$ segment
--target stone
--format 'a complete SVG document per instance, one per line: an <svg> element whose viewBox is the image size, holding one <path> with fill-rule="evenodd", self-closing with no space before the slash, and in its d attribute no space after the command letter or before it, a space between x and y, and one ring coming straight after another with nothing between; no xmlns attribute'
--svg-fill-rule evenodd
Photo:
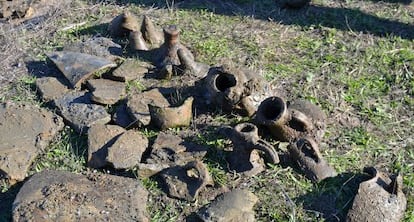
<svg viewBox="0 0 414 222"><path fill-rule="evenodd" d="M20 181L24 179L30 166L39 153L44 149L58 132L63 129L64 126L62 118L49 111L35 106L27 105L21 105L10 103L0 104L0 173L13 180L18 180Z"/></svg>
<svg viewBox="0 0 414 222"><path fill-rule="evenodd" d="M112 72L111 78L112 78L119 81L128 81L138 79L143 77L149 71L147 70L151 68L151 65L145 62L140 61L135 59L127 59L118 67Z"/></svg>
<svg viewBox="0 0 414 222"><path fill-rule="evenodd" d="M147 138L143 134L138 131L133 130L129 130L121 135L119 137L114 143L113 145L108 148L108 155L106 161L110 164L116 169L125 169L133 167L139 164L141 161L142 156L148 147L149 142Z"/></svg>
<svg viewBox="0 0 414 222"><path fill-rule="evenodd" d="M111 39L103 37L94 37L89 39L79 42L68 45L63 48L64 51L68 51L77 52L83 53L100 57L113 61L119 60L122 55L123 51L122 46L112 41Z"/></svg>
<svg viewBox="0 0 414 222"><path fill-rule="evenodd" d="M89 128L90 127L95 124L106 124L111 120L111 116L107 113L104 107L96 104L91 104L91 94L84 91L73 91L59 98L54 100L54 104L58 109L61 115L77 132L82 133L86 133Z"/></svg>
<svg viewBox="0 0 414 222"><path fill-rule="evenodd" d="M119 126L113 125L104 125L96 124L89 128L88 133L88 167L99 168L106 166L106 159L108 152L108 148L113 145L115 141L121 134L125 132L125 129Z"/></svg>
<svg viewBox="0 0 414 222"><path fill-rule="evenodd" d="M70 90L56 78L52 77L43 77L41 78L36 79L36 86L43 101L50 101L62 96L63 95Z"/></svg>
<svg viewBox="0 0 414 222"><path fill-rule="evenodd" d="M117 107L112 119L116 124L124 128L128 129L133 127L136 125L136 121L134 121L128 112L126 102L123 102Z"/></svg>
<svg viewBox="0 0 414 222"><path fill-rule="evenodd" d="M66 78L67 78L74 88L79 88L83 82L85 82L89 78L95 73L101 70L118 66L111 61L107 59L83 53L66 51L55 51L57 52L47 53L48 58L54 63Z"/></svg>
<svg viewBox="0 0 414 222"><path fill-rule="evenodd" d="M140 126L144 125L145 126L149 125L151 118L149 109L148 104L159 106L169 106L168 100L162 95L158 89L152 89L144 92L131 95L128 99L127 105L128 107L128 111L134 121L136 121Z"/></svg>
<svg viewBox="0 0 414 222"><path fill-rule="evenodd" d="M134 179L97 173L86 173L86 175L82 175L61 171L52 171L46 170L32 176L22 187L16 197L13 204L13 221L138 221L145 222L149 221L146 209L146 205L148 193L138 180Z"/></svg>
<svg viewBox="0 0 414 222"><path fill-rule="evenodd" d="M161 178L163 181L163 187L166 193L171 197L185 200L190 201L194 201L198 194L200 190L204 189L206 185L211 185L213 182L211 177L205 165L200 161L193 161L183 166L177 166L171 167L166 169L160 173Z"/></svg>
<svg viewBox="0 0 414 222"><path fill-rule="evenodd" d="M90 79L92 80L88 80L88 87L92 92L92 101L102 104L112 105L116 103L126 95L125 84L125 83L104 79Z"/></svg>
<svg viewBox="0 0 414 222"><path fill-rule="evenodd" d="M254 194L246 190L236 189L229 192L225 193L217 198L208 206L201 209L197 212L197 216L204 222L214 222L218 221L223 222L227 222L242 221L251 222L255 221L254 212L252 208L257 203L258 199Z"/></svg>

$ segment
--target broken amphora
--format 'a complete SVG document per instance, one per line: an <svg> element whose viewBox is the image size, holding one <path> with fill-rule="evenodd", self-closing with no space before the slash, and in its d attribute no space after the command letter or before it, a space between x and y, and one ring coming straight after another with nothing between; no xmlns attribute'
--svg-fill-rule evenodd
<svg viewBox="0 0 414 222"><path fill-rule="evenodd" d="M329 177L335 177L337 174L334 168L331 167L328 163L322 156L316 143L311 137L307 137L305 138L301 138L289 144L288 149L291 158L299 167L302 170L306 177L314 182L319 182Z"/></svg>
<svg viewBox="0 0 414 222"><path fill-rule="evenodd" d="M125 11L125 12L115 17L110 23L108 27L109 34L113 37L121 37L126 36L132 31L139 31L139 26L138 21L135 15L134 15L128 11Z"/></svg>
<svg viewBox="0 0 414 222"><path fill-rule="evenodd" d="M266 99L261 103L257 110L255 120L258 124L266 126L271 132L273 137L278 140L284 142L289 142L294 140L300 137L307 136L312 136L314 139L319 140L321 135L324 133L324 128L316 127L311 118L302 112L296 109L292 108L288 108L286 102L280 97L273 96Z"/></svg>
<svg viewBox="0 0 414 222"><path fill-rule="evenodd" d="M162 130L184 126L189 126L192 118L192 106L194 98L190 97L185 100L183 104L179 106L170 106L164 107L150 104L148 105L151 116L151 120L154 125Z"/></svg>
<svg viewBox="0 0 414 222"><path fill-rule="evenodd" d="M364 172L370 174L371 179L361 183L359 186L358 192L354 199L353 204L347 215L346 221L353 222L359 221L370 222L378 221L391 222L397 222L402 220L406 209L407 201L402 189L403 182L400 174L389 176L372 167L364 169Z"/></svg>
<svg viewBox="0 0 414 222"><path fill-rule="evenodd" d="M262 78L255 73L251 73L248 71L233 67L231 64L225 64L219 67L214 67L210 69L205 79L206 95L207 103L211 103L216 105L225 111L230 112L233 110L239 111L248 116L252 116L256 111L256 109L260 102L254 102L258 100L256 99L263 100L255 97L257 96L261 97L263 91L267 88Z"/></svg>
<svg viewBox="0 0 414 222"><path fill-rule="evenodd" d="M208 171L206 166L200 161L196 160L188 163L184 166L174 166L164 170L160 174L161 177L164 183L164 187L169 196L180 199L183 199L189 201L193 201L198 195L199 191L207 185L212 185L213 181Z"/></svg>
<svg viewBox="0 0 414 222"><path fill-rule="evenodd" d="M264 170L265 166L263 160L257 151L264 153L264 158L266 162L271 164L275 164L279 163L279 158L277 153L272 145L261 139L258 134L258 128L254 124L248 123L242 123L235 126L234 129L228 128L224 128L224 134L228 135L233 144L233 150L230 154L228 159L230 164L231 169L249 176L252 176L257 174Z"/></svg>
<svg viewBox="0 0 414 222"><path fill-rule="evenodd" d="M159 71L160 78L169 79L177 72L177 68L181 63L178 54L178 50L181 49L185 51L186 55L188 55L190 60L194 60L193 54L185 46L180 43L179 39L179 35L180 31L176 25L171 25L163 29L164 35L164 42L159 48L154 51L155 54L153 58L153 62Z"/></svg>

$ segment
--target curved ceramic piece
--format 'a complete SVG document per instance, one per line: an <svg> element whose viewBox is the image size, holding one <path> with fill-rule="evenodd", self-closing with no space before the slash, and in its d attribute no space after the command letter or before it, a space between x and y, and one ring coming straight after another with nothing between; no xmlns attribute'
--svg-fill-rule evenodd
<svg viewBox="0 0 414 222"><path fill-rule="evenodd" d="M129 33L129 47L133 50L144 51L148 50L148 48L144 40L140 31L133 31Z"/></svg>
<svg viewBox="0 0 414 222"><path fill-rule="evenodd" d="M148 42L151 46L151 48L159 47L162 43L164 40L162 33L158 31L150 18L146 15L145 16L144 14L143 19L141 26L141 30L143 37L147 43Z"/></svg>
<svg viewBox="0 0 414 222"><path fill-rule="evenodd" d="M407 201L402 189L403 182L400 174L388 176L374 168L365 168L364 171L370 175L371 179L361 183L359 186L358 192L355 198L352 206L347 215L346 221L353 222L361 221L370 222L379 221L394 222L398 222L402 220L406 209Z"/></svg>
<svg viewBox="0 0 414 222"><path fill-rule="evenodd" d="M315 182L319 182L328 177L333 177L337 175L336 171L334 170L322 156L316 143L313 139L309 137L304 137L306 138L301 138L289 144L288 149L292 160L295 161L304 173L306 177Z"/></svg>
<svg viewBox="0 0 414 222"><path fill-rule="evenodd" d="M192 97L188 97L181 106L173 107L162 107L150 104L149 103L149 108L151 116L151 120L154 125L162 130L170 128L185 126L189 126L192 118L192 105L194 98Z"/></svg>
<svg viewBox="0 0 414 222"><path fill-rule="evenodd" d="M180 67L180 72L184 74L188 74L194 76L195 76L199 79L204 78L207 74L210 68L207 64L201 63L194 61L194 58L192 54L188 50L184 50L180 48L180 49L177 50L177 54L179 58L181 64Z"/></svg>

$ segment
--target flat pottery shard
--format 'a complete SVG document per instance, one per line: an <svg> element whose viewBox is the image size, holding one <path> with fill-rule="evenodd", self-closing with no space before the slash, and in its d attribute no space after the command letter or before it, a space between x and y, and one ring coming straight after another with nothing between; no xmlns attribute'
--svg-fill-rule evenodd
<svg viewBox="0 0 414 222"><path fill-rule="evenodd" d="M216 221L225 222L242 221L251 222L255 221L254 212L252 208L257 203L258 199L254 194L246 190L235 189L229 192L225 193L217 198L208 206L202 208L197 214L200 219L205 222L218 222Z"/></svg>
<svg viewBox="0 0 414 222"><path fill-rule="evenodd" d="M100 70L118 66L111 61L104 58L82 53L65 51L58 51L56 52L48 53L47 55L55 64L63 74L67 78L74 88L79 88L82 83L87 79L94 73Z"/></svg>
<svg viewBox="0 0 414 222"><path fill-rule="evenodd" d="M361 183L359 186L358 192L355 198L352 206L347 215L347 221L352 222L362 221L371 222L378 221L397 222L402 220L406 209L407 201L402 189L403 184L401 175L392 175L390 177L374 168L365 168L364 171L370 175L371 179Z"/></svg>
<svg viewBox="0 0 414 222"><path fill-rule="evenodd" d="M161 172L160 175L164 183L164 188L168 195L175 198L182 199L189 201L193 201L197 197L200 190L204 188L208 184L212 184L212 180L206 167L201 161L193 161L183 166L175 166L167 169Z"/></svg>
<svg viewBox="0 0 414 222"><path fill-rule="evenodd" d="M108 148L108 155L106 161L110 164L116 169L125 169L133 167L137 165L141 162L142 155L148 147L149 140L141 133L133 130L129 130L123 134L115 141L113 145Z"/></svg>
<svg viewBox="0 0 414 222"><path fill-rule="evenodd" d="M90 127L96 124L106 124L111 120L111 116L107 113L104 107L96 104L91 104L91 95L88 93L79 91L75 91L67 94L59 98L54 100L54 104L58 109L63 118L79 133L86 133L89 128Z"/></svg>
<svg viewBox="0 0 414 222"><path fill-rule="evenodd" d="M95 168L100 168L106 166L106 159L108 152L108 148L113 145L115 141L121 134L125 132L125 129L119 126L113 125L103 125L97 124L89 128L88 133L88 166Z"/></svg>
<svg viewBox="0 0 414 222"><path fill-rule="evenodd" d="M63 50L66 51L78 52L96 56L108 59L108 60L115 61L119 59L122 55L123 51L122 47L118 44L112 41L111 39L103 37L93 37L95 38L88 39L84 41L71 44L64 47Z"/></svg>
<svg viewBox="0 0 414 222"><path fill-rule="evenodd" d="M44 102L45 101L50 101L59 97L60 97L70 90L64 85L56 78L52 77L42 77L44 78L40 78L36 79L36 86Z"/></svg>
<svg viewBox="0 0 414 222"><path fill-rule="evenodd" d="M16 221L116 221L140 221L145 222L149 221L146 210L146 205L148 193L143 187L138 180L122 177L93 173L87 173L87 175L80 175L62 171L50 171L46 170L32 176L22 187L16 197L13 204L13 220Z"/></svg>
<svg viewBox="0 0 414 222"><path fill-rule="evenodd" d="M50 141L64 126L62 118L49 111L34 106L26 105L19 105L11 103L4 104L0 104L0 172L10 179L17 180L23 180L26 176L29 167L40 151L46 147Z"/></svg>
<svg viewBox="0 0 414 222"><path fill-rule="evenodd" d="M143 77L148 71L151 67L151 65L145 62L140 61L135 59L127 59L117 68L113 71L111 77L116 80L123 81L128 81L138 79Z"/></svg>
<svg viewBox="0 0 414 222"><path fill-rule="evenodd" d="M139 125L149 125L151 118L149 109L148 104L159 106L169 106L168 100L162 95L158 89L153 89L151 90L136 94L129 96L127 104L129 113L135 122L136 121Z"/></svg>
<svg viewBox="0 0 414 222"><path fill-rule="evenodd" d="M92 92L92 101L102 104L106 104L110 105L114 104L124 97L126 95L125 84L126 83L119 82L103 79L90 79L92 80L88 80L88 87Z"/></svg>

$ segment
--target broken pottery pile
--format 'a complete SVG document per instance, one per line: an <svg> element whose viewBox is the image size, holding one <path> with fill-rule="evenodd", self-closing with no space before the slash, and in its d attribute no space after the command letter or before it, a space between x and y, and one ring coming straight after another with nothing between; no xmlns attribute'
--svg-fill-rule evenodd
<svg viewBox="0 0 414 222"><path fill-rule="evenodd" d="M319 147L326 128L326 116L318 106L303 100L285 101L257 72L229 63L211 67L196 61L190 50L179 41L179 27L172 25L159 31L148 16L143 16L141 25L136 16L129 12L125 12L112 20L107 30L113 38L128 38L130 50L143 59L123 58L122 47L108 38L98 37L63 47L63 51L49 52L47 56L61 72L53 77L37 78L36 85L43 101L55 108L59 116L40 108L6 104L0 107L0 135L7 135L0 138L0 151L0 171L6 177L17 180L24 180L31 163L58 131L63 128L63 120L79 134L86 134L88 138L87 167L121 170L135 169L140 178L156 177L169 197L195 202L201 192L215 183L203 159L209 151L207 147L190 142L172 133L166 129L181 127L190 127L198 111L205 111L209 107L215 107L227 113L237 113L247 117L252 121L222 127L217 131L230 139L232 148L226 156L229 169L249 178L264 171L270 165L279 164L278 148L261 137L268 131L271 139L288 143L289 164L298 167L303 174L315 183L338 174L322 156ZM80 175L56 171L44 171L35 175L26 182L16 198L13 209L14 220L24 220L31 218L49 220L88 220L92 218L102 220L149 221L145 209L147 193L137 180L95 173ZM357 221L364 213L363 207L379 213L388 199L389 213L376 217L387 218L391 214L400 219L405 209L405 198L401 190L401 177L389 178L375 171L371 180L362 183L348 217L349 221ZM201 221L255 221L253 207L259 199L247 190L235 189L218 197L209 205L202 207L196 214ZM155 129L159 131L154 141L150 140L138 129ZM20 138L18 144L11 139L20 129L25 129L25 138ZM140 83L140 89L130 89L131 83ZM25 159L15 158L19 152L26 152ZM368 196L374 192L383 192L381 197ZM61 193L66 199L55 198ZM15 118L21 119L17 124Z"/></svg>

